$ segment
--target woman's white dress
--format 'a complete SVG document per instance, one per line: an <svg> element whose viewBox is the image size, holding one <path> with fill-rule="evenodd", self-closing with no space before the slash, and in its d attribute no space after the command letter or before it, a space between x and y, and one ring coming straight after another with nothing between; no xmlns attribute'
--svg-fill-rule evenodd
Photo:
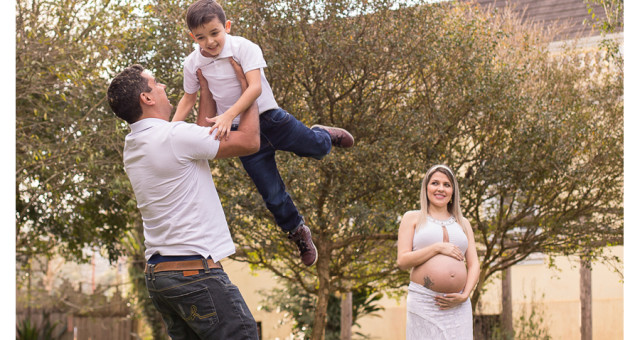
<svg viewBox="0 0 640 340"><path fill-rule="evenodd" d="M407 317L406 340L462 340L473 339L473 325L471 304L469 299L452 309L442 310L436 305L435 296L444 294L433 291L414 282L410 282L407 300Z"/></svg>

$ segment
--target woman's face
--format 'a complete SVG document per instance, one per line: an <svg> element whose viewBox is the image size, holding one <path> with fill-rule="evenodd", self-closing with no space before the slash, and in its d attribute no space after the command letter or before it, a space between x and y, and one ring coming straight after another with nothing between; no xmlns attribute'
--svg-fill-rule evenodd
<svg viewBox="0 0 640 340"><path fill-rule="evenodd" d="M430 204L439 207L446 207L448 203L452 198L453 192L453 184L446 175L441 172L437 171L433 173L430 179L427 183L427 197Z"/></svg>

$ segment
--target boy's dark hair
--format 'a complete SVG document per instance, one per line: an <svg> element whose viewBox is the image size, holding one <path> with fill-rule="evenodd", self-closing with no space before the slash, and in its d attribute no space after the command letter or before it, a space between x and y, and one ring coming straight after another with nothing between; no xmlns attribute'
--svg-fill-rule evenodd
<svg viewBox="0 0 640 340"><path fill-rule="evenodd" d="M108 102L113 112L120 118L131 124L139 120L142 113L142 109L139 100L141 93L153 91L148 84L148 80L141 75L144 69L140 64L135 64L126 68L115 77L109 86L107 93Z"/></svg>
<svg viewBox="0 0 640 340"><path fill-rule="evenodd" d="M213 0L198 0L189 6L187 10L186 19L187 25L190 31L207 23L216 18L224 25L226 21L225 13L220 4Z"/></svg>

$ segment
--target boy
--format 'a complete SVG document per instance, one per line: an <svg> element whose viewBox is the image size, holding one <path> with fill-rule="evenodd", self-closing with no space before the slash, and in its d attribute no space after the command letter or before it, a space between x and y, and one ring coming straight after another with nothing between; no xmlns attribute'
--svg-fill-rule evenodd
<svg viewBox="0 0 640 340"><path fill-rule="evenodd" d="M200 87L195 73L199 68L206 79L216 105L218 116L209 121L214 123L212 128L219 128L215 138L226 138L230 130L235 128L239 113L244 111L255 101L258 106L260 117L261 143L259 151L252 155L240 157L243 166L253 181L279 226L298 247L302 261L306 266L312 266L317 260L317 251L312 239L310 231L286 190L275 161L275 150L281 150L293 152L299 156L320 159L330 152L331 146L352 147L354 140L350 133L343 129L318 125L309 128L282 109L278 107L269 84L265 77L263 68L267 66L259 46L246 39L230 35L231 22L227 21L222 7L213 0L198 0L188 8L186 18L191 35L198 44L198 48L187 57L184 64L184 86L185 94L179 103L173 121L184 120L195 103L197 91ZM229 62L230 56L243 67L248 84L247 90L243 94Z"/></svg>

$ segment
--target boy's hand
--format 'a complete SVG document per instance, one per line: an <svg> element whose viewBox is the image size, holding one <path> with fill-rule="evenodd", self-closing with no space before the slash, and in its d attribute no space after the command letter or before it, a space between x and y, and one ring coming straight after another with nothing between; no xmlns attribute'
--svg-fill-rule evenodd
<svg viewBox="0 0 640 340"><path fill-rule="evenodd" d="M237 115L232 114L227 111L227 112L219 116L212 118L206 118L207 122L215 124L211 128L210 132L217 128L218 130L215 136L216 139L221 140L223 138L228 139L232 123L234 119ZM241 85L242 92L244 92L247 88L249 86L242 68L233 58L234 57L229 57L229 61L235 72L237 78ZM202 86L202 79L201 81L201 88Z"/></svg>
<svg viewBox="0 0 640 340"><path fill-rule="evenodd" d="M207 122L214 124L211 128L210 133L212 133L214 129L218 129L214 138L220 140L224 139L222 138L228 139L232 123L235 117L227 113L211 118L206 118Z"/></svg>

